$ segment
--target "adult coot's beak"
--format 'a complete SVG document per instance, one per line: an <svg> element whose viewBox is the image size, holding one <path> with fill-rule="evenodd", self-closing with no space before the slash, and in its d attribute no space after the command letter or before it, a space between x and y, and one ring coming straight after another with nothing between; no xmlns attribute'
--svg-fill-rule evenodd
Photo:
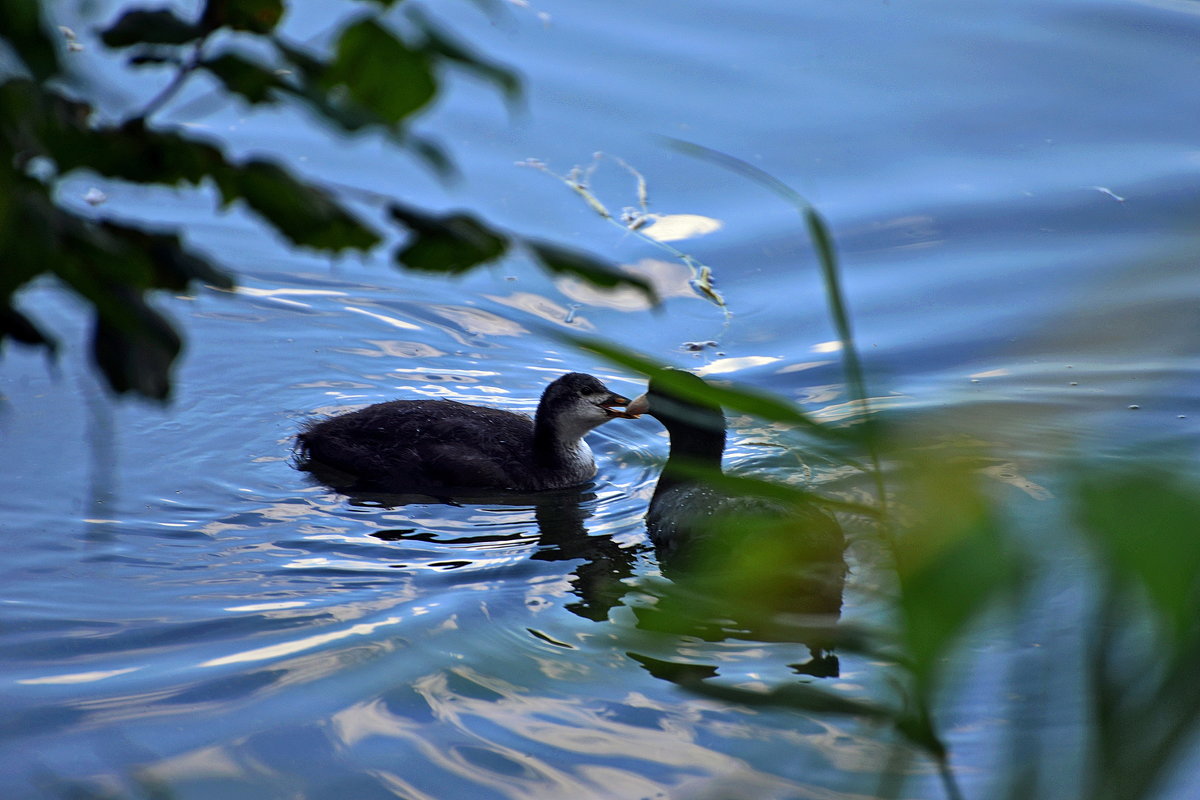
<svg viewBox="0 0 1200 800"><path fill-rule="evenodd" d="M625 415L630 418L636 418L641 415L648 413L649 407L647 395L643 394L626 404Z"/></svg>
<svg viewBox="0 0 1200 800"><path fill-rule="evenodd" d="M600 403L601 408L612 418L636 418L636 415L631 414L616 407L627 406L630 402L628 398L612 393L605 400Z"/></svg>

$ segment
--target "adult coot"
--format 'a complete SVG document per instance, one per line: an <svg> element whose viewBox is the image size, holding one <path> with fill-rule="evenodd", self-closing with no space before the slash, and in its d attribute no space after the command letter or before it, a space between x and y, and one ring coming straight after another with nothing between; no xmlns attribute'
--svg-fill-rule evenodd
<svg viewBox="0 0 1200 800"><path fill-rule="evenodd" d="M340 482L356 489L395 492L442 493L501 490L535 491L580 485L591 479L597 470L590 448L582 437L592 429L613 418L629 416L617 408L630 402L590 375L572 372L553 381L544 391L534 417L499 409L470 405L450 400L394 400L309 424L296 438L297 465L320 476L331 469L347 477Z"/></svg>
<svg viewBox="0 0 1200 800"><path fill-rule="evenodd" d="M652 379L645 394L628 403L627 413L649 415L667 427L671 446L649 506L645 521L664 573L674 580L679 596L666 595L657 605L635 610L640 626L662 630L672 630L715 640L732 637L803 642L810 648L810 661L791 665L796 672L821 677L836 677L840 669L834 647L846 574L844 534L836 521L813 503L784 503L763 497L724 493L703 476L720 476L726 439L726 423L721 407L696 399L706 388L702 378L677 370L678 382L692 390L679 393Z"/></svg>
<svg viewBox="0 0 1200 800"><path fill-rule="evenodd" d="M723 539L730 545L744 546L747 542L735 535L739 519L780 519L794 534L795 551L811 562L828 562L844 566L845 539L839 524L815 504L785 504L764 497L727 494L713 487L697 470L720 474L726 441L726 423L721 407L693 398L707 387L701 378L681 370L673 370L679 381L695 390L685 393L670 390L659 381L651 381L646 393L631 401L625 409L629 415L648 415L665 425L669 435L669 452L645 516L649 535L661 557L698 547L701 540ZM722 547L720 540L712 544Z"/></svg>

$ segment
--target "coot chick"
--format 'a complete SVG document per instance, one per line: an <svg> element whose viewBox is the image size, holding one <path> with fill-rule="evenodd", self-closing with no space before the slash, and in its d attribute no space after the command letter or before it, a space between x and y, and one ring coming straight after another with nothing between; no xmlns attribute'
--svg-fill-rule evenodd
<svg viewBox="0 0 1200 800"><path fill-rule="evenodd" d="M616 408L628 404L628 399L609 390L595 377L581 373L569 373L553 381L544 391L533 420L522 414L447 400L394 400L309 424L295 439L299 467L320 475L332 469L349 477L346 483L358 490L447 494L499 490L536 491L568 487L588 482L596 472L593 454L582 436L610 419L629 416Z"/></svg>
<svg viewBox="0 0 1200 800"><path fill-rule="evenodd" d="M726 494L696 475L697 468L720 474L726 441L726 423L721 407L687 397L652 379L646 393L631 401L626 408L628 415L649 415L663 424L669 433L670 449L645 517L649 534L661 558L680 555L707 542L719 549L753 545L737 534L739 519L784 520L791 542L790 550L812 564L829 563L839 578L844 574L845 537L836 520L814 505L784 504L768 498ZM702 392L706 385L701 378L681 370L671 370L680 380Z"/></svg>

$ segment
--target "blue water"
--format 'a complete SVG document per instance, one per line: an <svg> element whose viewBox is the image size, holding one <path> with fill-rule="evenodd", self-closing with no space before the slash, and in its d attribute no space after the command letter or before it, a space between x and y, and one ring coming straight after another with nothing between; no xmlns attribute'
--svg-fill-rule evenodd
<svg viewBox="0 0 1200 800"><path fill-rule="evenodd" d="M1034 533L1063 524L1052 468L1082 453L1122 459L1146 449L1194 457L1200 439L1194 282L1200 191L1196 78L1200 4L1177 2L657 2L537 0L488 18L471 4L440 4L436 12L465 39L522 74L528 101L511 113L489 89L459 76L420 127L446 144L463 175L449 187L374 140L336 141L293 115L208 105L199 85L162 117L200 126L241 153L271 153L317 179L376 190L430 208L467 208L510 230L580 247L651 277L666 299L659 313L540 273L520 256L452 281L400 273L381 255L361 262L290 252L238 208L215 216L211 194L132 188L80 174L64 194L74 204L94 185L110 196L102 212L183 225L189 240L238 272L240 289L161 299L188 337L170 406L108 399L85 364L80 305L44 286L24 294L21 302L69 345L57 364L14 346L0 365L0 483L6 551L0 569L0 793L4 798L83 797L275 798L870 797L890 770L904 775L904 797L942 797L935 767L916 753L896 762L895 736L852 718L743 708L685 693L627 655L711 665L731 684L765 687L802 679L787 667L808 657L801 643L657 635L637 623L663 583L641 521L665 441L652 422L613 422L591 437L601 472L584 493L538 509L529 503L385 506L332 493L289 466L290 437L306 419L396 397L441 396L530 412L545 382L567 370L593 371L620 393L637 394L640 380L555 338L555 330L593 332L661 359L782 393L829 421L842 418L847 400L815 259L793 208L744 178L672 150L662 136L691 140L757 164L799 190L830 221L876 406L919 438L978 438L1025 483L996 484L1008 511ZM980 634L968 656L975 679L955 686L939 710L963 792L985 797L1019 721L1034 719L1064 774L1045 796L1070 796L1078 785L1078 704L1065 697L1061 717L1011 709L1009 670L1035 673L1044 698L1070 682L1041 657L1044 641L1069 639L1079 602L1069 560L1037 626L1019 641ZM561 174L598 152L621 158L647 177L652 211L719 219L720 231L675 244L713 268L732 317L689 291L687 270L660 249L607 225L558 181L515 163L536 157ZM756 445L797 438L739 418L729 464L855 498L869 485L819 458ZM882 615L869 549L855 549L843 616L872 623ZM830 688L856 698L886 692L881 666L847 653ZM126 78L93 42L80 64L122 85L113 107L153 91L163 76ZM603 158L592 183L613 210L636 204L633 180L610 158ZM286 28L298 40L318 39L337 19L321 4L303 4ZM1187 768L1163 796L1192 797ZM711 340L718 345L692 354L682 343ZM63 21L86 31L68 2Z"/></svg>

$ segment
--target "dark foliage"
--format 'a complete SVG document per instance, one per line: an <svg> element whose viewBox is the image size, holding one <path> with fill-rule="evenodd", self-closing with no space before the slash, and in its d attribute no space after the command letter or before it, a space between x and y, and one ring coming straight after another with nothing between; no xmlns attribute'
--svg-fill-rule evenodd
<svg viewBox="0 0 1200 800"><path fill-rule="evenodd" d="M102 90L72 74L68 50L75 35L57 36L38 3L0 0L0 43L13 54L13 69L0 75L0 241L4 242L4 266L0 273L0 338L55 350L56 338L18 305L20 289L44 276L78 294L91 308L93 361L112 389L157 399L169 398L172 366L183 343L171 320L150 305L155 291L189 291L200 285L231 287L234 277L217 263L189 248L177 232L70 208L61 201L57 186L72 173L87 170L117 181L177 187L215 186L223 206L241 202L292 246L333 254L372 251L390 237L339 191L324 187L269 159L233 159L223 142L156 121L156 116L194 74L209 74L228 100L261 107L289 103L306 108L316 124L338 135L379 134L444 177L454 171L448 156L433 142L411 134L407 125L443 91L442 67L465 69L492 83L511 103L520 99L517 78L414 11L400 19L405 30L382 16L394 3L378 1L374 12L354 14L350 5L332 10L343 18L327 53L288 42L277 29L288 8L284 0L208 0L194 20L165 8L126 8L98 32L102 45L128 54L128 67L164 70L169 80L138 112L124 119L106 119L91 98ZM401 266L428 272L459 273L504 257L519 238L464 213L434 214L384 197L381 224L394 223L404 237L393 258ZM588 256L539 243L528 244L533 260L552 272L567 272L606 286L629 284L650 295L650 286Z"/></svg>

